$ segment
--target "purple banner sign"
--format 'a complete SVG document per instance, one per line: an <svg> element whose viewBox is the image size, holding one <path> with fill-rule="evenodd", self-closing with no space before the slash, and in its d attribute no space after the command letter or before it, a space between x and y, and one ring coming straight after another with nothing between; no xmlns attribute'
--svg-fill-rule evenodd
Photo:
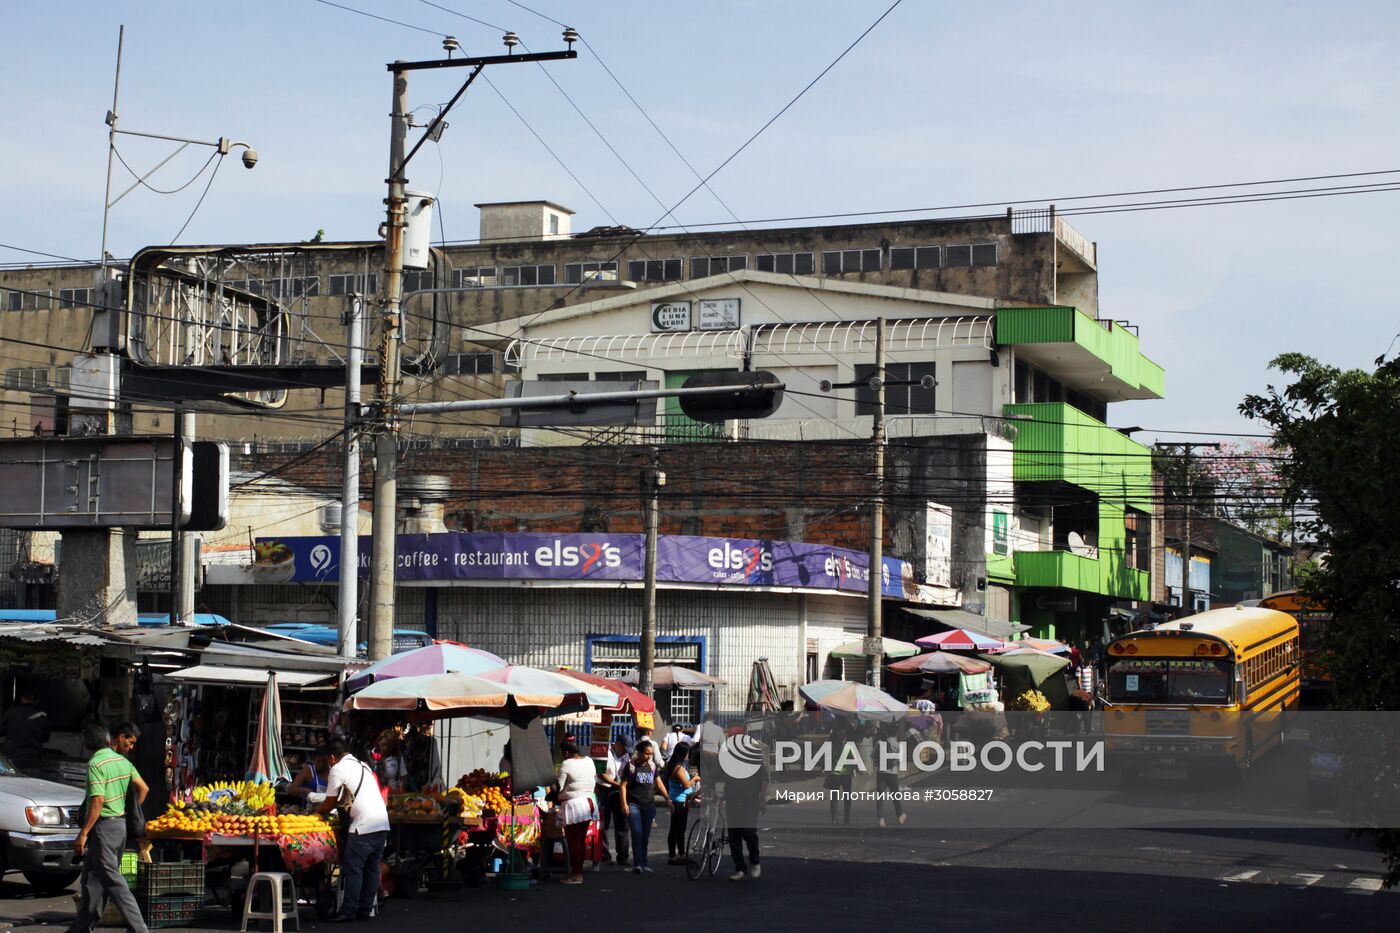
<svg viewBox="0 0 1400 933"><path fill-rule="evenodd" d="M441 533L398 536L396 579L405 582L442 582L462 580L642 581L644 564L644 536L635 534ZM850 549L798 542L660 535L657 547L657 580L665 582L747 587L776 587L864 592L868 589L868 554ZM331 582L339 578L340 544L338 536L259 538L256 545L257 560L248 582ZM887 556L883 561L882 590L887 597L913 599L917 590L909 562ZM370 538L364 535L359 544L359 575L369 576Z"/></svg>

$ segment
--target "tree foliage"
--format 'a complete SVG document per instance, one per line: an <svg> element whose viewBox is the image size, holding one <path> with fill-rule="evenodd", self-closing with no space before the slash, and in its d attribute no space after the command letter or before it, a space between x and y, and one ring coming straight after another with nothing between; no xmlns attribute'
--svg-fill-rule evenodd
<svg viewBox="0 0 1400 933"><path fill-rule="evenodd" d="M1372 711L1400 711L1400 498L1394 486L1400 475L1400 360L1378 358L1374 372L1338 369L1296 352L1278 357L1271 366L1293 378L1283 390L1270 385L1264 395L1248 395L1239 410L1272 426L1276 444L1293 455L1278 463L1285 503L1305 507L1298 524L1299 536L1312 538L1323 557L1298 583L1305 598L1330 609L1334 618L1323 644L1325 665L1334 679L1336 709ZM1372 832L1386 857L1390 884L1400 880L1400 830L1377 830Z"/></svg>

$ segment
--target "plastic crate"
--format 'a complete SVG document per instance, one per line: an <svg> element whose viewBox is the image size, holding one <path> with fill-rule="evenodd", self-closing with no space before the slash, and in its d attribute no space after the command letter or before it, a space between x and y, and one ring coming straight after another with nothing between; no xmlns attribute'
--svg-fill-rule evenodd
<svg viewBox="0 0 1400 933"><path fill-rule="evenodd" d="M135 888L138 871L139 862L137 853L133 851L127 851L122 854L120 871L127 882L129 887Z"/></svg>
<svg viewBox="0 0 1400 933"><path fill-rule="evenodd" d="M136 890L138 895L148 897L167 895L202 895L205 889L205 864L201 861L183 861L179 862L153 863L143 862L138 864Z"/></svg>
<svg viewBox="0 0 1400 933"><path fill-rule="evenodd" d="M138 903L148 927L159 928L187 926L192 923L202 908L204 899L203 894L138 896Z"/></svg>

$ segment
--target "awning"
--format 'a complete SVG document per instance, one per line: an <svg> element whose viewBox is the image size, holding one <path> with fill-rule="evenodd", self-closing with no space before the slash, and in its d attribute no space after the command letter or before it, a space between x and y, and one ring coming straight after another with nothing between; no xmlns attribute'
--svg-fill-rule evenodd
<svg viewBox="0 0 1400 933"><path fill-rule="evenodd" d="M954 628L962 628L997 638L1005 638L1017 633L1027 631L1029 626L1007 621L991 620L982 615L959 609L926 609L903 607L905 611L916 616L936 621Z"/></svg>
<svg viewBox="0 0 1400 933"><path fill-rule="evenodd" d="M166 678L177 682L219 685L236 685L263 686L267 684L270 669L264 668L229 667L210 665L198 665L168 674ZM285 686L302 687L334 682L336 676L331 673L306 671L276 670L279 683Z"/></svg>

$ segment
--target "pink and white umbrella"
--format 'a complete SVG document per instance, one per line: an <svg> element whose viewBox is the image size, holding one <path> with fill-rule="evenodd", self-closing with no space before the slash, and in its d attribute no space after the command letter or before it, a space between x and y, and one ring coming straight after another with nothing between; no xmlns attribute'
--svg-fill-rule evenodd
<svg viewBox="0 0 1400 933"><path fill-rule="evenodd" d="M1008 642L969 629L955 628L950 630L926 636L915 640L915 644L938 650L962 650L995 651L1003 650L1011 646Z"/></svg>

